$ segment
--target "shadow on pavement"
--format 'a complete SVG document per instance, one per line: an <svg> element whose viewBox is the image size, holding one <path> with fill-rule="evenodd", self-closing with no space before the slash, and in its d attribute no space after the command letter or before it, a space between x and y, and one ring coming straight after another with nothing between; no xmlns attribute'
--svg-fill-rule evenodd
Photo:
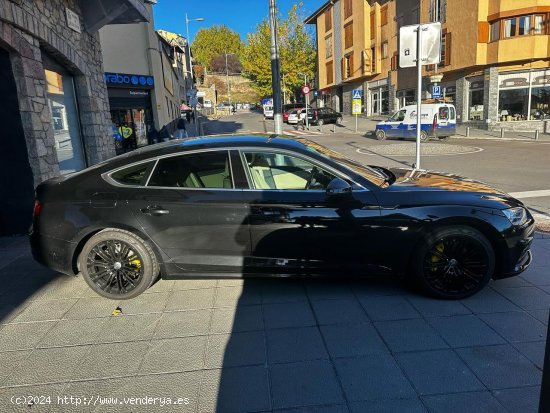
<svg viewBox="0 0 550 413"><path fill-rule="evenodd" d="M242 123L229 120L227 117L222 119L206 119L203 124L204 135L225 134L229 134L238 132L243 127Z"/></svg>

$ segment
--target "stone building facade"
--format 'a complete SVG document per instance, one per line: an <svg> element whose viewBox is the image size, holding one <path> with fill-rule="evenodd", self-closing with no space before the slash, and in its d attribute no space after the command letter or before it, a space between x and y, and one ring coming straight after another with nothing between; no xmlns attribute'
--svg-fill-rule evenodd
<svg viewBox="0 0 550 413"><path fill-rule="evenodd" d="M88 29L95 23L96 30L99 21L108 22L109 16L98 16L95 11L88 15L88 22L82 8L102 0L83 1L77 0L0 0L0 73L2 85L0 89L0 118L5 128L4 139L0 140L0 192L3 196L0 201L0 235L24 232L30 223L35 187L43 181L67 172L77 171L111 157L115 154L111 130L110 114L98 33ZM125 16L110 16L122 20ZM14 177L12 181L3 177Z"/></svg>

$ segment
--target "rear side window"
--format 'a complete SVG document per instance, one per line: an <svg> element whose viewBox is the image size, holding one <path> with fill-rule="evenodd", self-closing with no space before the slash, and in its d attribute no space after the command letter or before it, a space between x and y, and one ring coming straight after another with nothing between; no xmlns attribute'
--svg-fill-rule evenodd
<svg viewBox="0 0 550 413"><path fill-rule="evenodd" d="M455 120L455 116L456 116L455 112L455 108L454 107L450 107L450 120Z"/></svg>
<svg viewBox="0 0 550 413"><path fill-rule="evenodd" d="M149 181L148 186L159 187L204 188L233 188L228 152L224 151L214 152L209 152L169 157L160 159Z"/></svg>
<svg viewBox="0 0 550 413"><path fill-rule="evenodd" d="M439 119L445 120L449 119L449 108L447 107L440 107L439 110Z"/></svg>
<svg viewBox="0 0 550 413"><path fill-rule="evenodd" d="M127 168L119 170L115 172L110 175L112 179L118 183L123 185L138 186L144 186L151 171L154 165L155 161L148 162L135 165L131 166Z"/></svg>

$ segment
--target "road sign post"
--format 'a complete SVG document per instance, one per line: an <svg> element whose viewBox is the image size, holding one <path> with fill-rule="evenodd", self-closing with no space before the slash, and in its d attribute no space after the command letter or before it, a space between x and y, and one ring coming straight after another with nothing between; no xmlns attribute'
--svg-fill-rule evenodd
<svg viewBox="0 0 550 413"><path fill-rule="evenodd" d="M358 132L358 115L362 113L361 106L362 108L362 98L361 100L362 90L360 89L353 89L352 92L352 114L355 115L355 132Z"/></svg>
<svg viewBox="0 0 550 413"><path fill-rule="evenodd" d="M416 160L413 168L420 170L420 152L421 120L422 116L421 111L422 73L422 65L440 64L441 46L441 23L437 22L435 23L404 26L400 28L399 55L399 64L401 68L417 66L417 114L416 137Z"/></svg>
<svg viewBox="0 0 550 413"><path fill-rule="evenodd" d="M432 85L432 98L441 98L442 96L442 90L441 92L442 87L438 85L434 85L433 87Z"/></svg>
<svg viewBox="0 0 550 413"><path fill-rule="evenodd" d="M309 130L308 110L309 102L309 94L310 90L309 85L308 87L307 84L302 87L302 92L305 96L305 121L306 129Z"/></svg>

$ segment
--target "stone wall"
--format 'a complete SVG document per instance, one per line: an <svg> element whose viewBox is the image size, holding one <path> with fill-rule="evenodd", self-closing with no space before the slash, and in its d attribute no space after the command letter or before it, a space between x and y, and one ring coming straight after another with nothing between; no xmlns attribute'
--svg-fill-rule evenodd
<svg viewBox="0 0 550 413"><path fill-rule="evenodd" d="M82 136L88 165L92 165L115 155L112 136L107 90L105 85L99 37L97 33L91 34L86 32L82 23L82 34L67 27L65 13L66 7L80 15L80 2L76 0L0 0L0 46L9 51L18 92L19 104L30 164L33 172L35 185L47 179L59 174L59 169L50 112L46 97L47 90L41 53L41 49L51 55L74 76L75 88L79 107Z"/></svg>

